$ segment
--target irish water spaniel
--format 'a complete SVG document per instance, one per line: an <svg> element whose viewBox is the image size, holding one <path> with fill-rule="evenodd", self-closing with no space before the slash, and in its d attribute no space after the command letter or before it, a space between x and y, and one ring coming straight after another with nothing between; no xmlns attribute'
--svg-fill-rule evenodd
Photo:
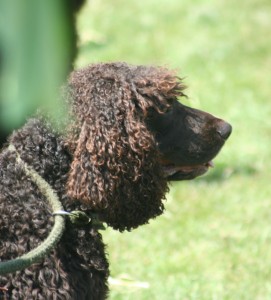
<svg viewBox="0 0 271 300"><path fill-rule="evenodd" d="M1 261L11 260L24 254L37 246L48 236L55 219L43 193L26 173L17 156L26 164L30 166L46 181L57 194L67 212L75 210L83 211L89 215L96 214L100 221L120 231L133 229L162 214L164 209L163 200L168 189L168 180L191 179L205 173L212 164L211 160L215 157L231 132L231 125L207 113L187 107L178 102L177 98L184 95L184 86L174 72L161 67L132 66L125 63L106 63L92 65L71 74L65 93L70 110L69 122L61 132L54 129L46 118L41 116L30 119L25 126L12 134L0 156L0 253ZM106 299L108 292L107 278L109 274L107 258L101 236L96 226L91 223L76 226L67 219L66 229L59 243L45 258L24 270L0 276L0 294L7 299L79 299Z"/></svg>

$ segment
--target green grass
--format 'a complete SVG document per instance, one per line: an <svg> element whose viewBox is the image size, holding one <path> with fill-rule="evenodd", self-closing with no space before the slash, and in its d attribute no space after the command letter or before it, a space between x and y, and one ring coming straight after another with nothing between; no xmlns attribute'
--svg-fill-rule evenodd
<svg viewBox="0 0 271 300"><path fill-rule="evenodd" d="M92 62L121 60L137 64L157 64L177 68L189 87L187 91L189 98L185 103L210 112L227 120L234 126L233 134L215 161L216 167L206 175L193 181L172 184L166 203L167 213L148 224L130 233L120 234L109 229L103 234L107 244L111 268L111 275L114 280L125 278L119 282L112 281L110 300L132 299L147 300L151 299L168 300L271 300L271 194L270 181L271 155L271 38L271 4L269 0L208 0L184 1L175 0L145 1L129 0L91 0L80 14L78 25L81 38L79 56L76 66L82 66Z"/></svg>

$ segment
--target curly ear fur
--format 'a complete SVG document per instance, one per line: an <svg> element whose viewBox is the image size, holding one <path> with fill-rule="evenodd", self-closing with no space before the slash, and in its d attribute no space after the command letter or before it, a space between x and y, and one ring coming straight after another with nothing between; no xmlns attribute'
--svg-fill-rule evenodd
<svg viewBox="0 0 271 300"><path fill-rule="evenodd" d="M161 112L165 111L169 105L170 100L182 94L183 88L174 75L167 70L162 68L129 66L123 63L97 64L75 72L71 75L69 83L71 88L72 108L76 118L69 136L69 143L74 155L68 179L68 195L85 203L89 208L99 212L102 219L114 228L121 230L134 228L161 214L164 208L162 201L167 190L167 184L158 161L159 154L156 148L154 137L147 128L144 120L149 109L153 108Z"/></svg>

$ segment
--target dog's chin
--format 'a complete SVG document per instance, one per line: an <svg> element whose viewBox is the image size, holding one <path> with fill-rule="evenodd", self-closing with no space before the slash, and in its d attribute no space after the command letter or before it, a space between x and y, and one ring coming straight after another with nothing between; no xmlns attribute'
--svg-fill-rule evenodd
<svg viewBox="0 0 271 300"><path fill-rule="evenodd" d="M209 169L209 168L214 166L212 161L209 161L209 162L202 164L190 166L179 166L171 164L172 165L165 165L163 166L163 170L165 178L169 181L173 181L188 180L193 179L206 173Z"/></svg>

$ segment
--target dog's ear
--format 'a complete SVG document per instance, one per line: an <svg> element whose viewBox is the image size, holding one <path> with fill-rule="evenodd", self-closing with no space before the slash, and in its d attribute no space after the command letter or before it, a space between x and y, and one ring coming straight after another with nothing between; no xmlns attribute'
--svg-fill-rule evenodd
<svg viewBox="0 0 271 300"><path fill-rule="evenodd" d="M147 104L142 104L145 97L133 95L131 86L125 81L120 78L116 78L116 74L109 76L105 74L96 74L96 78L90 79L82 70L74 73L71 81L72 85L73 111L76 116L73 129L75 133L70 142L73 146L73 159L68 176L67 189L68 196L83 202L93 210L105 210L107 215L106 219L109 220L109 211L118 219L116 211L122 212L125 204L134 199L136 194L136 187L147 185L140 182L143 178L146 182L146 177L152 176L151 169L157 164L154 138L147 129L143 120Z"/></svg>
<svg viewBox="0 0 271 300"><path fill-rule="evenodd" d="M68 175L67 190L68 195L73 198L85 203L89 207L93 209L104 209L108 204L108 199L105 198L107 188L106 185L106 174L103 174L103 169L107 170L105 165L108 160L107 152L111 146L106 146L110 137L110 131L113 126L109 116L106 116L108 108L106 106L110 106L110 94L108 90L111 84L105 80L90 80L85 72L81 71L74 72L70 80L71 85L72 109L75 116L68 143L70 144L73 154L73 159L70 170ZM108 118L110 124L107 124L106 119Z"/></svg>
<svg viewBox="0 0 271 300"><path fill-rule="evenodd" d="M111 198L115 196L118 183L117 179L119 175L127 166L120 165L124 158L129 152L128 148L130 136L125 127L130 124L124 119L131 114L131 105L126 100L131 98L131 92L125 83L112 72L106 72L104 65L95 65L88 68L73 72L69 80L70 90L70 94L72 111L75 117L68 139L68 143L73 153L73 159L68 176L67 189L67 194L71 197L85 203L89 208L101 210L112 204Z"/></svg>

